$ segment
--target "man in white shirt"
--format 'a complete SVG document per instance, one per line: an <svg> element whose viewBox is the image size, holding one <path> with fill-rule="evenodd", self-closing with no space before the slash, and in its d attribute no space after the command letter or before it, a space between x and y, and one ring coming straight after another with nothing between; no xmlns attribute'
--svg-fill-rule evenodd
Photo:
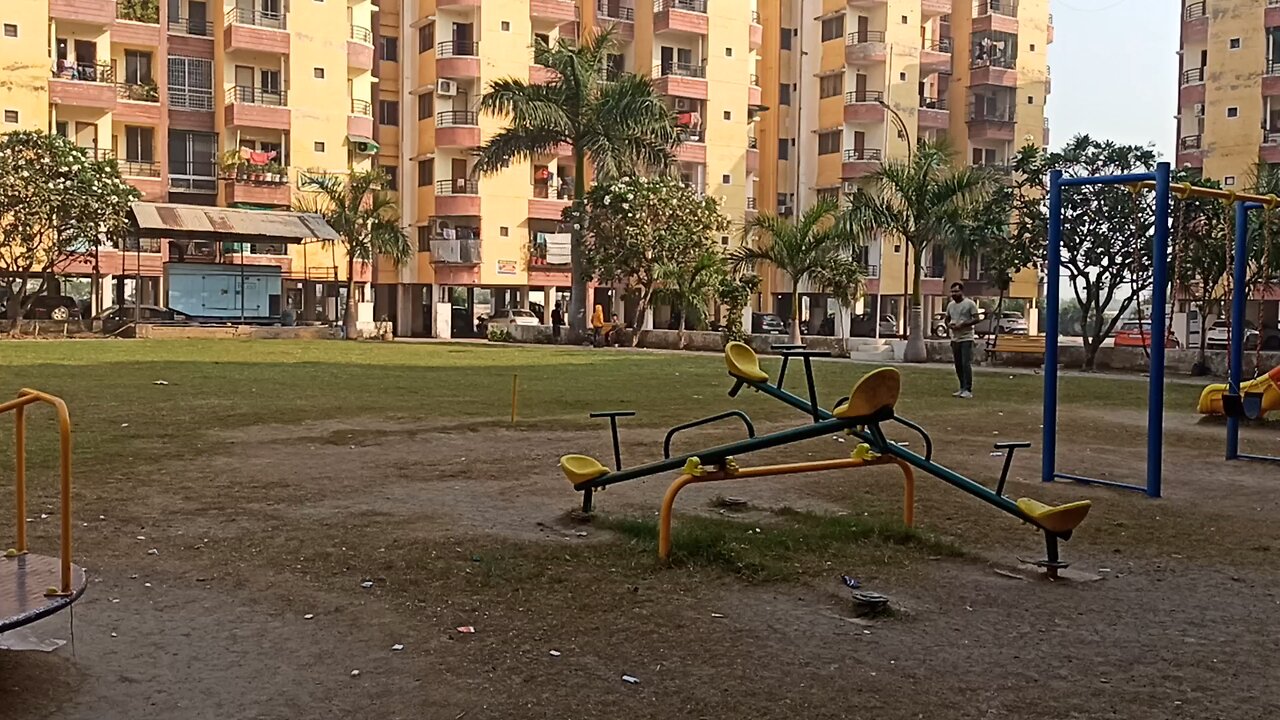
<svg viewBox="0 0 1280 720"><path fill-rule="evenodd" d="M974 301L965 297L962 282L955 282L950 285L951 301L946 308L947 319L955 368L959 382L960 388L953 396L965 399L972 398L972 365L975 336L974 327L980 320L979 309Z"/></svg>

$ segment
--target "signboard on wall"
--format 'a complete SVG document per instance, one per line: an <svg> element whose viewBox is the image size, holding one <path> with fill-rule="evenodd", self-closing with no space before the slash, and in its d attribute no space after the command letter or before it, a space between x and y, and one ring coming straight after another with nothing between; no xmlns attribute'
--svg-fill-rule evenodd
<svg viewBox="0 0 1280 720"><path fill-rule="evenodd" d="M497 274L502 275L517 275L518 273L517 261L513 260L496 260L496 266Z"/></svg>

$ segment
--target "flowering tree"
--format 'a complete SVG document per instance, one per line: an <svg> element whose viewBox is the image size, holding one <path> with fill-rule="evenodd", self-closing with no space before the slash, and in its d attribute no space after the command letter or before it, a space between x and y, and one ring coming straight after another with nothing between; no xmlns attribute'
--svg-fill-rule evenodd
<svg viewBox="0 0 1280 720"><path fill-rule="evenodd" d="M680 268L692 268L705 253L718 251L712 235L727 231L730 223L714 199L702 196L676 178L629 176L593 188L580 203L566 211L566 220L586 231L586 254L589 273L605 283L621 283L639 299L632 326L641 327L663 274L678 273Z"/></svg>
<svg viewBox="0 0 1280 720"><path fill-rule="evenodd" d="M60 135L37 131L17 131L0 135L0 281L11 330L15 329L35 298L48 288L51 277L69 258L103 242L122 238L127 227L129 206L140 194L122 180L115 159L96 159Z"/></svg>

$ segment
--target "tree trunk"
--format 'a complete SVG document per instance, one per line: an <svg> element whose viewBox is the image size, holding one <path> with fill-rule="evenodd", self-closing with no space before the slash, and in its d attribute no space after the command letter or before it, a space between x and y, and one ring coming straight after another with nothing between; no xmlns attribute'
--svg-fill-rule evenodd
<svg viewBox="0 0 1280 720"><path fill-rule="evenodd" d="M1096 341L1092 338L1086 338L1084 345L1084 359L1082 369L1087 372L1093 372L1095 368L1096 355L1101 345L1101 340Z"/></svg>
<svg viewBox="0 0 1280 720"><path fill-rule="evenodd" d="M802 344L800 328L800 294L798 290L799 278L793 278L791 296L792 312L791 325L789 337L790 343L798 345Z"/></svg>
<svg viewBox="0 0 1280 720"><path fill-rule="evenodd" d="M637 308L634 317L633 315L631 342L632 347L638 346L641 331L650 306L652 291L646 288L642 290L637 304Z"/></svg>
<svg viewBox="0 0 1280 720"><path fill-rule="evenodd" d="M571 267L572 277L569 315L570 341L575 343L587 333L587 289L588 285L585 270L584 243L584 228L576 226L571 231ZM586 160L585 155L576 142L573 149L575 169L575 203L582 202L586 193Z"/></svg>
<svg viewBox="0 0 1280 720"><path fill-rule="evenodd" d="M355 261L348 247L348 267L347 296L344 309L343 323L345 339L350 340L357 339L358 306L355 293L356 281L354 276L355 266Z"/></svg>
<svg viewBox="0 0 1280 720"><path fill-rule="evenodd" d="M911 305L909 310L908 339L904 357L905 362L921 363L927 361L927 352L923 330L923 315L921 285L923 268L918 260L925 255L922 250L915 253L917 261L913 265L913 286L911 294Z"/></svg>

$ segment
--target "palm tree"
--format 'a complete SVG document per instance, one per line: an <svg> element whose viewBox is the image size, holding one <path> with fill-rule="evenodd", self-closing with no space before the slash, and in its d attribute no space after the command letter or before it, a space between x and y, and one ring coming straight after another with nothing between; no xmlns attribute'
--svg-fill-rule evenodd
<svg viewBox="0 0 1280 720"><path fill-rule="evenodd" d="M503 170L516 161L527 161L554 153L561 144L573 148L575 197L579 203L585 195L588 161L599 179L606 180L638 171L666 171L673 161L672 149L679 141L675 116L655 91L649 78L630 73L615 73L607 61L616 46L612 30L586 35L577 43L562 38L553 46L537 40L534 47L534 62L553 71L553 81L535 85L523 79L507 78L494 81L479 103L482 111L505 120L508 126L493 136L481 147L475 170L485 175ZM586 332L587 281L583 251L584 228L575 222L571 240L572 284L569 324L576 333Z"/></svg>
<svg viewBox="0 0 1280 720"><path fill-rule="evenodd" d="M988 174L977 168L955 166L948 146L943 142L921 141L910 159L885 161L869 178L874 191L860 188L847 196L849 205L844 219L850 226L897 235L904 239L914 255L913 276L908 342L905 359L910 362L924 362L927 358L924 342L921 288L923 261L936 243L950 248L962 246L962 237L970 226L970 215L988 196L991 180Z"/></svg>
<svg viewBox="0 0 1280 720"><path fill-rule="evenodd" d="M352 171L347 179L331 174L302 174L298 189L308 192L295 200L295 210L321 215L338 234L347 257L347 296L342 319L346 339L355 339L357 334L356 263L371 263L376 255L386 257L400 267L412 257L413 249L400 224L400 215L394 194L385 189L387 178L381 170Z"/></svg>
<svg viewBox="0 0 1280 720"><path fill-rule="evenodd" d="M748 222L745 231L749 242L731 252L730 260L736 270L752 267L761 262L771 264L791 279L791 315L790 342L800 344L800 285L807 280L812 285L834 290L845 299L857 293L848 291L849 286L860 287L863 274L861 267L851 259L851 253L858 244L857 237L840 218L838 201L820 200L806 210L796 222L768 213L762 213Z"/></svg>
<svg viewBox="0 0 1280 720"><path fill-rule="evenodd" d="M688 318L692 316L703 322L712 314L715 305L717 293L726 275L725 258L718 250L708 250L687 265L663 264L655 268L654 275L657 285L652 295L656 301L668 304L678 324L677 329L680 334L680 348L684 347L684 332Z"/></svg>

